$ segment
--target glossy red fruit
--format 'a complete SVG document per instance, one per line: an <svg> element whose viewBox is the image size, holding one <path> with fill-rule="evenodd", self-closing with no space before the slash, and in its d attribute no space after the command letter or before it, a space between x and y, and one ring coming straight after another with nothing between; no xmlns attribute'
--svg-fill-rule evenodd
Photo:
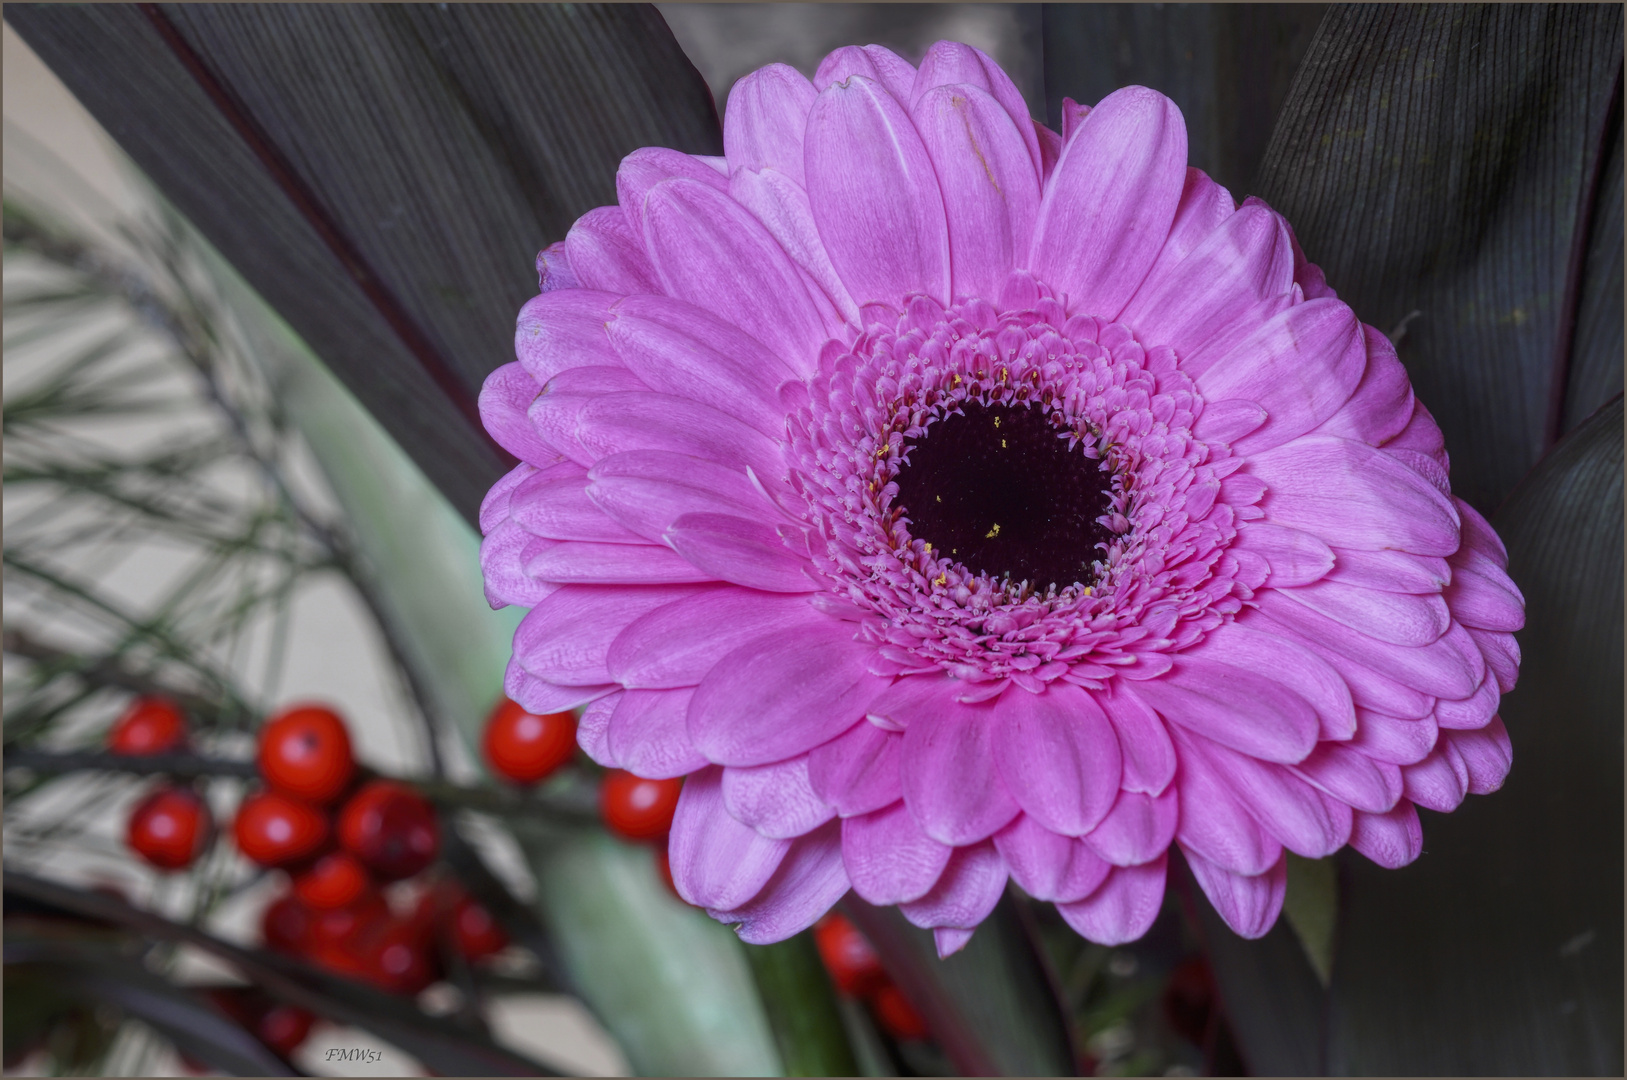
<svg viewBox="0 0 1627 1080"><path fill-rule="evenodd" d="M312 951L333 946L346 946L355 952L366 929L388 920L392 917L389 907L376 890L368 890L360 899L346 906L323 910L313 910L311 928L307 940L307 948Z"/></svg>
<svg viewBox="0 0 1627 1080"><path fill-rule="evenodd" d="M375 780L363 786L344 806L339 815L338 830L340 842L378 876L387 881L409 877L428 867L438 855L439 833L434 809L428 801L412 789L393 781Z"/></svg>
<svg viewBox="0 0 1627 1080"><path fill-rule="evenodd" d="M297 864L317 854L329 840L329 822L322 810L308 803L271 791L261 790L246 796L238 810L234 823L234 837L240 851L251 860L265 867L283 867Z"/></svg>
<svg viewBox="0 0 1627 1080"><path fill-rule="evenodd" d="M149 794L132 809L127 828L127 845L151 864L165 870L179 870L191 864L207 847L213 836L213 820L204 801L190 789L165 786Z"/></svg>
<svg viewBox="0 0 1627 1080"><path fill-rule="evenodd" d="M887 983L887 976L874 950L860 932L843 916L834 913L826 916L815 926L814 938L823 963L839 991L850 997L863 998Z"/></svg>
<svg viewBox="0 0 1627 1080"><path fill-rule="evenodd" d="M187 735L185 715L177 705L163 698L141 697L136 699L110 729L107 738L107 748L111 753L127 756L144 756L180 750L185 744Z"/></svg>
<svg viewBox="0 0 1627 1080"><path fill-rule="evenodd" d="M316 1018L312 1013L294 1006L283 1004L274 1004L261 1015L254 1027L255 1034L271 1049L284 1058L289 1058L307 1039Z"/></svg>
<svg viewBox="0 0 1627 1080"><path fill-rule="evenodd" d="M452 907L449 920L452 940L461 955L471 962L481 960L501 952L509 943L508 937L487 908L468 896L462 896Z"/></svg>
<svg viewBox="0 0 1627 1080"><path fill-rule="evenodd" d="M683 782L681 778L658 780L644 779L622 770L612 770L605 775L601 785L601 814L611 830L630 840L648 840L662 836L669 831Z"/></svg>
<svg viewBox="0 0 1627 1080"><path fill-rule="evenodd" d="M318 706L301 706L288 709L267 721L260 731L258 763L261 774L271 787L287 795L321 804L332 801L342 793L354 775L355 763L348 731L342 719L332 710Z"/></svg>
<svg viewBox="0 0 1627 1080"><path fill-rule="evenodd" d="M315 927L315 916L311 909L295 895L289 893L278 897L266 906L261 915L261 938L267 949L287 955L298 955L308 947Z"/></svg>
<svg viewBox="0 0 1627 1080"><path fill-rule="evenodd" d="M416 994L437 980L439 972L429 940L421 928L409 920L391 919L370 934L364 962L366 976L381 988L393 993Z"/></svg>
<svg viewBox="0 0 1627 1080"><path fill-rule="evenodd" d="M365 866L351 853L342 850L329 852L319 857L313 864L296 875L293 880L293 893L309 907L320 910L344 907L354 903L373 887L372 879Z"/></svg>
<svg viewBox="0 0 1627 1080"><path fill-rule="evenodd" d="M926 1038L929 1032L926 1024L902 992L894 984L888 983L876 990L871 1000L871 1005L878 1022L887 1033L898 1039L913 1040Z"/></svg>
<svg viewBox="0 0 1627 1080"><path fill-rule="evenodd" d="M570 712L531 714L514 701L504 698L492 712L483 735L483 751L493 770L507 779L522 784L534 783L546 777L571 760L576 750L576 721Z"/></svg>

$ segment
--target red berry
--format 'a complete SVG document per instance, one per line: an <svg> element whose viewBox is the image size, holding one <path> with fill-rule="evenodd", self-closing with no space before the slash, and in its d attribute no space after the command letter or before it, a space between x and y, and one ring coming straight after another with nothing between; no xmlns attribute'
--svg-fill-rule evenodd
<svg viewBox="0 0 1627 1080"><path fill-rule="evenodd" d="M258 758L260 772L270 786L288 795L318 803L330 802L341 794L354 775L355 764L348 732L342 719L332 710L317 705L289 708L266 722L261 729Z"/></svg>
<svg viewBox="0 0 1627 1080"><path fill-rule="evenodd" d="M828 915L816 925L814 935L816 944L825 967L839 990L850 997L862 998L881 987L888 978L874 950L860 932L843 916L834 913Z"/></svg>
<svg viewBox="0 0 1627 1080"><path fill-rule="evenodd" d="M340 813L338 827L340 842L382 879L395 880L412 876L429 866L438 855L439 835L434 809L428 801L408 787L391 781L377 780L364 785L345 805Z"/></svg>
<svg viewBox="0 0 1627 1080"><path fill-rule="evenodd" d="M367 978L382 988L393 993L416 994L434 982L438 976L437 966L424 930L409 920L392 919L380 926L369 938L364 961Z"/></svg>
<svg viewBox="0 0 1627 1080"><path fill-rule="evenodd" d="M255 1033L264 1044L284 1058L290 1057L307 1038L316 1018L310 1012L291 1005L277 1004L267 1009L254 1026Z"/></svg>
<svg viewBox="0 0 1627 1080"><path fill-rule="evenodd" d="M288 955L297 955L303 952L309 944L315 928L315 916L308 906L294 894L285 894L270 902L262 912L261 921L262 941L268 949Z"/></svg>
<svg viewBox="0 0 1627 1080"><path fill-rule="evenodd" d="M373 885L367 870L355 856L345 851L333 851L319 857L312 865L297 875L293 881L294 894L311 908L322 910L347 906L359 900Z"/></svg>
<svg viewBox="0 0 1627 1080"><path fill-rule="evenodd" d="M650 840L669 832L683 782L681 778L658 780L644 779L622 770L612 770L605 775L601 787L601 811L606 823L613 831L630 840Z"/></svg>
<svg viewBox="0 0 1627 1080"><path fill-rule="evenodd" d="M190 789L165 786L148 795L133 808L127 827L127 845L153 865L166 870L179 870L191 864L208 845L213 835L213 821L203 800Z"/></svg>
<svg viewBox="0 0 1627 1080"><path fill-rule="evenodd" d="M180 749L185 744L187 732L185 716L178 706L162 698L142 697L136 699L110 729L106 745L111 753L127 756L152 755Z"/></svg>
<svg viewBox="0 0 1627 1080"><path fill-rule="evenodd" d="M450 921L453 941L461 955L469 961L477 961L496 954L506 947L510 939L488 910L472 898L463 896L452 908Z"/></svg>
<svg viewBox="0 0 1627 1080"><path fill-rule="evenodd" d="M318 853L330 838L327 816L317 807L275 792L261 790L248 795L240 805L234 824L234 836L239 850L250 860L267 867L289 866L305 860Z"/></svg>
<svg viewBox="0 0 1627 1080"><path fill-rule="evenodd" d="M312 912L312 924L307 940L307 947L314 952L319 949L347 945L353 952L365 929L391 917L390 909L376 890L368 890L356 901L346 906Z"/></svg>
<svg viewBox="0 0 1627 1080"><path fill-rule="evenodd" d="M895 985L888 983L877 990L870 1001L877 1019L884 1030L897 1039L913 1040L925 1038L929 1033L926 1024L905 996Z"/></svg>
<svg viewBox="0 0 1627 1080"><path fill-rule="evenodd" d="M528 784L540 781L572 759L576 745L576 721L570 712L531 714L514 701L504 698L493 711L484 730L483 749L488 762L497 773L514 782Z"/></svg>

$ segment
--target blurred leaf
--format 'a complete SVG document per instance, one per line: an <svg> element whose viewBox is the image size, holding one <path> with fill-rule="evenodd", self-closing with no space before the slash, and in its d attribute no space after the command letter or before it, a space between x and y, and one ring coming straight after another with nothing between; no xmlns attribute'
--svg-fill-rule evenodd
<svg viewBox="0 0 1627 1080"><path fill-rule="evenodd" d="M1051 125L1059 130L1064 96L1090 106L1123 85L1145 85L1168 95L1182 110L1187 126L1190 162L1241 197L1247 194L1296 70L1328 5L1324 4L1198 4L1073 3L1043 5L1045 94Z"/></svg>
<svg viewBox="0 0 1627 1080"><path fill-rule="evenodd" d="M1360 1074L1496 1074L1621 1075L1623 1068L1623 599L1622 404L1619 396L1564 440L1516 490L1493 521L1511 552L1509 570L1528 600L1520 683L1500 709L1514 746L1514 766L1501 792L1469 799L1452 815L1424 814L1425 854L1400 872L1382 870L1359 858L1349 858L1332 997L1329 1058L1334 1072Z"/></svg>
<svg viewBox="0 0 1627 1080"><path fill-rule="evenodd" d="M858 1067L837 1005L834 988L824 968L810 930L771 945L747 945L745 950L788 1076L855 1076Z"/></svg>
<svg viewBox="0 0 1627 1080"><path fill-rule="evenodd" d="M1300 940L1310 964L1324 987L1329 983L1333 963L1338 907L1338 885L1335 863L1330 859L1307 859L1289 852L1287 856L1287 889L1282 913Z"/></svg>
<svg viewBox="0 0 1627 1080"><path fill-rule="evenodd" d="M1571 430L1623 389L1623 194L1622 101L1618 75L1614 112L1606 125L1609 144L1594 206L1585 262L1582 267L1581 289L1560 430Z"/></svg>
<svg viewBox="0 0 1627 1080"><path fill-rule="evenodd" d="M155 183L320 355L467 519L508 460L477 426L472 403L485 374L512 358L511 328L520 305L536 291L534 256L589 208L615 202L614 174L621 157L641 145L665 145L693 153L719 154L721 142L710 94L654 9L645 5L9 5L4 16Z"/></svg>
<svg viewBox="0 0 1627 1080"><path fill-rule="evenodd" d="M732 932L703 913L680 902L659 881L650 847L621 843L600 830L548 841L522 836L539 882L539 909L552 932L572 982L622 1047L636 1073L644 1075L782 1075L783 1065L741 944Z"/></svg>
<svg viewBox="0 0 1627 1080"><path fill-rule="evenodd" d="M1006 895L961 951L939 961L932 932L912 926L897 908L871 906L851 893L841 901L841 909L871 943L890 976L916 1008L961 1075L1075 1075L1076 1069L1065 1022L1041 960L1023 927L1011 897Z"/></svg>
<svg viewBox="0 0 1627 1080"><path fill-rule="evenodd" d="M1557 417L1590 411L1584 404L1565 411L1565 372L1574 365L1596 406L1600 390L1591 359L1571 365L1572 332L1587 270L1620 266L1621 226L1609 231L1607 207L1594 214L1594 197L1609 199L1607 138L1621 122L1612 105L1622 63L1622 8L1614 5L1347 5L1330 10L1302 64L1262 164L1257 192L1291 221L1307 256L1363 320L1393 334L1406 323L1398 348L1418 394L1446 433L1454 491L1486 513L1496 506L1559 435ZM1622 288L1601 279L1599 325L1620 334ZM1599 221L1598 259L1585 257L1590 219Z"/></svg>

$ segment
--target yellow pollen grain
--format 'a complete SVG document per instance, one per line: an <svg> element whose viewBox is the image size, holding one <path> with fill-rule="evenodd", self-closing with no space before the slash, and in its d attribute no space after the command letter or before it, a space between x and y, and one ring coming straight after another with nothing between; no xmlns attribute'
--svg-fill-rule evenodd
<svg viewBox="0 0 1627 1080"><path fill-rule="evenodd" d="M1005 439L1002 439L1002 449L1005 449L1007 445Z"/></svg>
<svg viewBox="0 0 1627 1080"><path fill-rule="evenodd" d="M947 578L946 572L941 572L939 576L932 583L937 586L942 586L946 584Z"/></svg>
<svg viewBox="0 0 1627 1080"><path fill-rule="evenodd" d="M942 502L941 496L935 496L936 501L940 503Z"/></svg>
<svg viewBox="0 0 1627 1080"><path fill-rule="evenodd" d="M1001 528L998 523L994 523L992 530L985 534L985 538L994 538L998 537Z"/></svg>
<svg viewBox="0 0 1627 1080"><path fill-rule="evenodd" d="M1000 416L994 416L993 423L997 429L1000 425Z"/></svg>

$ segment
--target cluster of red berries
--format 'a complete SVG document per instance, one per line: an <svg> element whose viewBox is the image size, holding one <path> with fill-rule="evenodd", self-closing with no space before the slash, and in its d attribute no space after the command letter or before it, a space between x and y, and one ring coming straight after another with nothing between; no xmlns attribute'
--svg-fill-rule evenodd
<svg viewBox="0 0 1627 1080"><path fill-rule="evenodd" d="M501 700L489 717L482 741L485 756L494 773L516 784L531 785L549 777L574 757L576 742L576 721L569 711L535 715L507 698ZM657 780L641 778L622 770L609 770L600 784L600 811L606 826L627 841L656 841L657 863L666 884L673 886L663 841L671 826L683 782L681 778Z"/></svg>
<svg viewBox="0 0 1627 1080"><path fill-rule="evenodd" d="M165 782L159 785L133 807L127 825L126 844L153 866L166 870L178 870L190 865L207 849L214 836L214 821L203 799L193 788ZM147 756L184 750L189 736L183 711L173 703L159 698L137 698L110 730L106 744L111 753L127 756Z"/></svg>
<svg viewBox="0 0 1627 1080"><path fill-rule="evenodd" d="M927 1037L928 1028L918 1013L885 971L871 945L852 923L838 913L825 915L815 927L815 941L823 963L840 993L845 996L866 1002L879 1026L896 1040L915 1040Z"/></svg>

